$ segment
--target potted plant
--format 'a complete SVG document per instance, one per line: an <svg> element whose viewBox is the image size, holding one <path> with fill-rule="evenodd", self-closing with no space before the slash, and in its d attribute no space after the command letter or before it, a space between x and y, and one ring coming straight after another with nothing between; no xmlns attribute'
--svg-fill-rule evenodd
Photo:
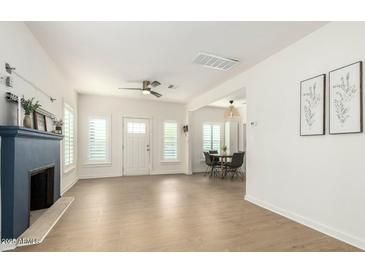
<svg viewBox="0 0 365 274"><path fill-rule="evenodd" d="M32 126L32 120L30 115L40 107L39 101L33 102L34 101L34 97L30 99L25 99L23 95L23 99L22 97L21 102L22 108L23 108L25 113L23 122L23 126L27 128L31 128Z"/></svg>
<svg viewBox="0 0 365 274"><path fill-rule="evenodd" d="M227 153L227 145L223 145L222 147L222 151L224 155Z"/></svg>
<svg viewBox="0 0 365 274"><path fill-rule="evenodd" d="M60 120L54 119L55 130L54 133L61 134L62 134L62 131L63 121L61 118Z"/></svg>

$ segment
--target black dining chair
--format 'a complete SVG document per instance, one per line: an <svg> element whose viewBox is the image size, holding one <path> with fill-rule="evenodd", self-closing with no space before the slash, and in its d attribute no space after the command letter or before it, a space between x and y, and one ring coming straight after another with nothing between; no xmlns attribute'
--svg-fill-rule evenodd
<svg viewBox="0 0 365 274"><path fill-rule="evenodd" d="M225 175L230 174L228 173L232 174L232 176L231 178L233 179L235 175L239 174L243 177L244 174L243 173L241 170L241 168L244 162L244 158L245 152L237 152L232 155L232 160L225 165Z"/></svg>
<svg viewBox="0 0 365 274"><path fill-rule="evenodd" d="M219 165L215 160L213 160L211 155L207 152L203 152L205 159L205 163L207 166L207 168L204 175L205 177L209 172L211 177L215 172Z"/></svg>
<svg viewBox="0 0 365 274"><path fill-rule="evenodd" d="M217 164L220 164L219 158L217 157L211 156L212 160ZM218 154L218 150L209 150L209 154Z"/></svg>

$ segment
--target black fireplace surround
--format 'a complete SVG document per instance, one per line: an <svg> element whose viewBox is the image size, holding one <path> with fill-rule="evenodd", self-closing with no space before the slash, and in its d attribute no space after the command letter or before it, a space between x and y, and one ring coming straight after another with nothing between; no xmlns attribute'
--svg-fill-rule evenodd
<svg viewBox="0 0 365 274"><path fill-rule="evenodd" d="M37 130L14 126L0 126L1 148L1 216L2 220L1 239L14 239L21 235L29 226L29 211L49 207L60 197L60 143L62 136L57 134L42 132Z"/></svg>

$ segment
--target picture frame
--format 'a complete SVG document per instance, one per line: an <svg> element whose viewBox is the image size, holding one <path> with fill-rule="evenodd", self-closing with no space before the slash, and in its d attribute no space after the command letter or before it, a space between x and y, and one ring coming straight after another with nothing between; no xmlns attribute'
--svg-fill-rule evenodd
<svg viewBox="0 0 365 274"><path fill-rule="evenodd" d="M359 133L363 132L363 121L362 76L362 60L339 68L329 72L329 134L340 134Z"/></svg>
<svg viewBox="0 0 365 274"><path fill-rule="evenodd" d="M34 125L34 129L42 131L47 131L46 122L46 117L45 115L40 113L36 111L34 111L33 114Z"/></svg>
<svg viewBox="0 0 365 274"><path fill-rule="evenodd" d="M300 136L310 136L325 135L325 117L326 85L326 74L321 74L300 82Z"/></svg>
<svg viewBox="0 0 365 274"><path fill-rule="evenodd" d="M54 129L52 128L54 128L53 125L53 121L52 117L46 116L45 117L46 127L46 131L49 132L51 132L52 133Z"/></svg>

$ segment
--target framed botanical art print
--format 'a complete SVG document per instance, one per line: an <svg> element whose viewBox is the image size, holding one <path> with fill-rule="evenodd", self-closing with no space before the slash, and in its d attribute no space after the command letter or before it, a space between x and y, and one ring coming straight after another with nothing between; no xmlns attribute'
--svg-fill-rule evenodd
<svg viewBox="0 0 365 274"><path fill-rule="evenodd" d="M325 133L325 73L300 82L300 136L305 136L324 135Z"/></svg>
<svg viewBox="0 0 365 274"><path fill-rule="evenodd" d="M329 122L330 134L360 133L363 129L362 120L362 61L334 70L329 73Z"/></svg>

